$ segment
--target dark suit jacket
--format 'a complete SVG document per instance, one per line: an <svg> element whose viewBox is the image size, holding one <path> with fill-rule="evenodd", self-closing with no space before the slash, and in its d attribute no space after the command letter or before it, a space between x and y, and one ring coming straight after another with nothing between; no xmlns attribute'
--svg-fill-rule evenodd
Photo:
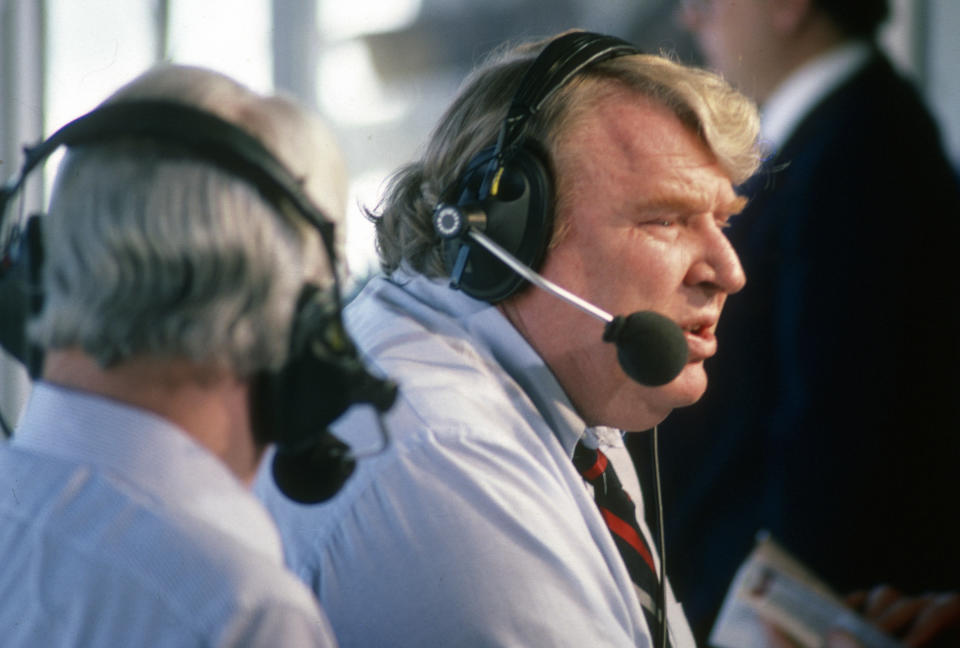
<svg viewBox="0 0 960 648"><path fill-rule="evenodd" d="M897 75L878 52L862 71L816 106L763 171L742 189L753 198L728 232L747 272L747 288L729 299L718 330L719 354L707 364L711 385L700 404L674 413L660 428L669 573L702 642L735 568L751 548L756 530L765 528L842 592L888 581L908 590L960 587L960 375L960 328L957 316L960 281L960 190L931 118L912 87Z"/></svg>

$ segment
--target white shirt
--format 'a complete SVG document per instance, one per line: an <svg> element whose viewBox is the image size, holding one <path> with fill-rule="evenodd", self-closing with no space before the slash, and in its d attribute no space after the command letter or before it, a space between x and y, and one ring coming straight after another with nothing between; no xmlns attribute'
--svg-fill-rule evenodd
<svg viewBox="0 0 960 648"><path fill-rule="evenodd" d="M571 462L573 450L586 427L541 359L496 308L449 289L445 282L414 278L401 285L376 277L347 309L347 323L360 347L377 368L400 383L400 397L385 419L393 442L383 454L360 461L356 473L332 501L313 507L294 504L278 493L267 471L262 471L255 487L277 519L290 565L317 593L342 646L651 646L651 640L638 599L623 562L584 481ZM349 443L369 448L376 428L367 411L350 412L333 430ZM682 610L668 590L670 629L677 648L695 645ZM619 433L596 431L600 445L621 445ZM614 453L632 465L622 447Z"/></svg>
<svg viewBox="0 0 960 648"><path fill-rule="evenodd" d="M0 642L4 647L69 646L335 646L330 627L308 590L283 568L279 537L264 508L218 459L164 419L113 401L39 382L34 388L15 437L0 448Z"/></svg>
<svg viewBox="0 0 960 648"><path fill-rule="evenodd" d="M871 48L868 43L856 42L835 48L801 66L779 85L764 104L761 111L761 141L770 152L782 147L802 120L818 103L862 68L870 57Z"/></svg>

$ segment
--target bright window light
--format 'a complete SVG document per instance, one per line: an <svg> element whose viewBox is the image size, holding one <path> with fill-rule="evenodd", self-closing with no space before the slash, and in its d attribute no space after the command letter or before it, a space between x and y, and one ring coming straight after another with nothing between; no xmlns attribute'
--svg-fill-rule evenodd
<svg viewBox="0 0 960 648"><path fill-rule="evenodd" d="M123 0L87 0L80 2L69 0L48 0L47 8L46 129L48 133L93 108L120 86L150 67L156 55L155 20L152 3Z"/></svg>
<svg viewBox="0 0 960 648"><path fill-rule="evenodd" d="M272 55L272 20L269 0L169 0L169 55L174 62L206 67L225 74L261 93L273 92Z"/></svg>
<svg viewBox="0 0 960 648"><path fill-rule="evenodd" d="M346 221L345 254L352 278L359 279L379 269L379 263L375 248L375 231L373 223L368 220L362 210L364 208L376 208L380 195L384 187L384 180L391 170L384 168L369 170L357 175L350 182L348 193Z"/></svg>
<svg viewBox="0 0 960 648"><path fill-rule="evenodd" d="M317 10L318 30L329 41L333 41L352 38L366 34L399 30L412 25L420 13L422 0L319 0Z"/></svg>
<svg viewBox="0 0 960 648"><path fill-rule="evenodd" d="M81 3L69 0L47 0L44 129L44 135L48 136L62 126L94 108L122 85L149 68L154 62L157 50L155 15L151 3L122 0L87 0ZM49 189L63 153L62 149L51 155L43 170L45 187ZM120 14L124 20L116 20Z"/></svg>
<svg viewBox="0 0 960 648"><path fill-rule="evenodd" d="M409 101L388 95L374 67L369 50L361 40L351 40L329 48L321 55L318 68L318 103L329 118L343 125L367 125L389 122L402 119L410 109Z"/></svg>

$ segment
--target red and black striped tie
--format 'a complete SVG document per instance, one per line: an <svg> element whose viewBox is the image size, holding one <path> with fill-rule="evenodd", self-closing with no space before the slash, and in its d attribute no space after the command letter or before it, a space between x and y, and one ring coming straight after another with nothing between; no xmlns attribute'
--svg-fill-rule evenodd
<svg viewBox="0 0 960 648"><path fill-rule="evenodd" d="M593 487L595 501L625 563L636 590L653 638L659 637L661 615L658 606L658 578L652 552L639 528L635 513L635 505L622 486L611 463L601 450L587 447L581 441L576 446L573 458L574 465L587 482Z"/></svg>

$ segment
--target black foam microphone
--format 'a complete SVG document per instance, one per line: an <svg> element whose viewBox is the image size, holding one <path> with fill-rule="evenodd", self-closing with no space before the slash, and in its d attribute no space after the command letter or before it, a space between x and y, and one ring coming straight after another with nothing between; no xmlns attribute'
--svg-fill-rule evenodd
<svg viewBox="0 0 960 648"><path fill-rule="evenodd" d="M614 316L550 281L525 265L490 238L473 226L462 208L444 203L434 213L434 228L443 239L466 237L480 245L529 282L606 323L602 339L617 346L618 359L623 370L631 378L642 385L655 387L669 383L682 371L688 359L688 346L682 329L670 319L654 311L643 311L624 316Z"/></svg>
<svg viewBox="0 0 960 648"><path fill-rule="evenodd" d="M380 381L386 387L382 392L389 392L387 404L382 407L374 400L370 401L376 409L376 419L380 437L379 446L359 453L327 430L310 442L294 447L278 443L271 464L271 473L278 488L286 497L298 503L310 505L323 502L334 496L344 485L353 473L359 459L380 453L389 446L390 441L381 417L382 412L391 406L396 395L396 389L392 382Z"/></svg>
<svg viewBox="0 0 960 648"><path fill-rule="evenodd" d="M349 446L327 432L318 442L300 450L296 450L282 446L278 446L271 465L271 471L275 482L281 492L293 501L303 504L314 504L325 501L337 493L351 475L356 467L356 459L351 455Z"/></svg>
<svg viewBox="0 0 960 648"><path fill-rule="evenodd" d="M688 351L686 339L680 327L670 319L654 311L640 311L627 316L615 316L608 322L604 330L603 340L615 344L620 365L626 374L639 383L648 386L659 386L670 382L681 372L687 361Z"/></svg>
<svg viewBox="0 0 960 648"><path fill-rule="evenodd" d="M290 499L301 504L316 504L330 499L342 488L354 471L359 459L380 453L389 446L390 441L381 417L382 412L390 408L396 396L396 386L388 381L370 378L379 383L370 390L374 392L368 402L375 407L377 424L380 437L379 446L364 452L358 453L327 430L310 442L294 447L278 443L271 464L271 472L278 489Z"/></svg>
<svg viewBox="0 0 960 648"><path fill-rule="evenodd" d="M392 406L397 396L396 383L373 376L355 357L340 357L333 363L310 354L295 365L305 366L309 373L289 371L289 380L273 382L270 387L279 391L281 400L274 418L276 429L285 430L300 442L286 443L280 438L271 466L272 474L279 489L290 499L302 504L315 504L331 498L344 484L354 471L358 459L381 452L390 443L380 415ZM365 403L373 406L380 434L380 446L366 453L357 453L327 430L326 424L338 418L351 406ZM305 407L297 406L300 402L311 403ZM314 432L320 426L320 434Z"/></svg>

